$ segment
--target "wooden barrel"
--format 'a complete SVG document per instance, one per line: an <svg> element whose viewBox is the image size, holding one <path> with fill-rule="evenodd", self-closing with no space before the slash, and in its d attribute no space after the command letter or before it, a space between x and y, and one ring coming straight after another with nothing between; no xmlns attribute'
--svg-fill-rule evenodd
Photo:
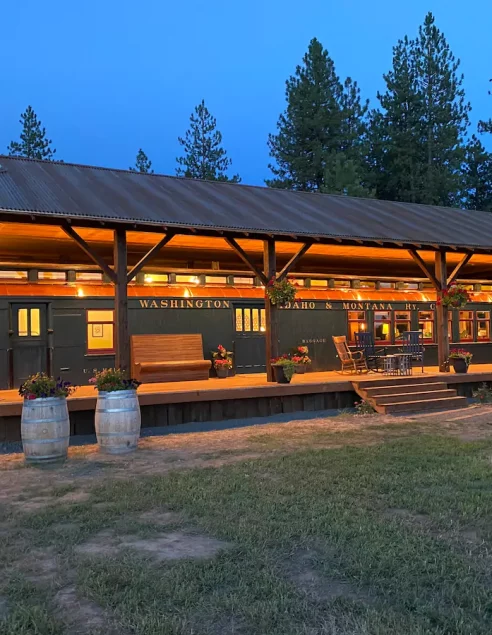
<svg viewBox="0 0 492 635"><path fill-rule="evenodd" d="M66 399L57 397L51 398L39 398L31 400L24 400L22 409L21 432L24 453L27 463L45 463L66 460L70 433L70 425Z"/></svg>
<svg viewBox="0 0 492 635"><path fill-rule="evenodd" d="M97 402L95 417L95 426L98 443L102 452L113 454L119 454L128 453L136 450L140 433L141 421L140 409L136 390L123 390L111 392L99 392Z"/></svg>

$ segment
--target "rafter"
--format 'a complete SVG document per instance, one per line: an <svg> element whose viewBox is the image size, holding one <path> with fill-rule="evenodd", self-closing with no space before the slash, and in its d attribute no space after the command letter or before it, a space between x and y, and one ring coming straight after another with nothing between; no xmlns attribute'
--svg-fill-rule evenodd
<svg viewBox="0 0 492 635"><path fill-rule="evenodd" d="M175 235L174 233L170 232L165 236L141 258L141 259L127 274L127 284L131 281L153 257L157 255L160 251Z"/></svg>
<svg viewBox="0 0 492 635"><path fill-rule="evenodd" d="M467 264L473 255L473 253L466 253L461 260L456 266L452 272L449 276L447 280L448 287L456 278L460 272Z"/></svg>
<svg viewBox="0 0 492 635"><path fill-rule="evenodd" d="M112 268L98 255L78 233L72 228L68 222L62 222L61 228L69 237L73 239L92 261L96 263L100 268L110 279L115 284L117 280L116 274Z"/></svg>
<svg viewBox="0 0 492 635"><path fill-rule="evenodd" d="M410 254L412 258L433 285L437 291L441 291L441 286L435 275L429 270L426 264L419 254L418 254L416 250L412 249L408 249L408 253Z"/></svg>
<svg viewBox="0 0 492 635"><path fill-rule="evenodd" d="M278 275L276 280L280 281L284 279L288 275L291 270L308 250L312 246L313 242L306 242L301 248L288 262L283 268Z"/></svg>
<svg viewBox="0 0 492 635"><path fill-rule="evenodd" d="M224 239L227 243L238 255L241 259L255 274L262 282L266 286L268 283L268 279L266 275L257 267L246 253L233 237L224 237Z"/></svg>

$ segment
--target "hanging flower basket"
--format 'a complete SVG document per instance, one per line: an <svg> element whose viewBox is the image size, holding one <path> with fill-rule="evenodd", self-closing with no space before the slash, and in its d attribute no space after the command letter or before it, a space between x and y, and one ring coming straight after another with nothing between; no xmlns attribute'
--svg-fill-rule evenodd
<svg viewBox="0 0 492 635"><path fill-rule="evenodd" d="M467 290L461 285L453 282L448 288L443 290L442 297L437 299L437 305L441 305L449 308L460 309L464 308L470 300L470 296Z"/></svg>
<svg viewBox="0 0 492 635"><path fill-rule="evenodd" d="M266 294L270 300L271 304L280 306L284 306L288 302L294 301L297 291L296 287L286 278L285 278L278 282L273 276L268 283L265 290Z"/></svg>

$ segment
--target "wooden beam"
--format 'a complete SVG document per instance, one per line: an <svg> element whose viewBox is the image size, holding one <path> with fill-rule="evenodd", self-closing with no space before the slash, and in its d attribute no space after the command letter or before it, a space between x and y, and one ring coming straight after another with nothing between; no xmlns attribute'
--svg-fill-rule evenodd
<svg viewBox="0 0 492 635"><path fill-rule="evenodd" d="M438 302L437 307L437 332L438 360L439 370L442 372L449 372L449 339L448 328L449 308ZM437 293L438 299L442 299L443 292L447 286L447 276L446 253L443 249L435 252L435 270L436 278L439 283L440 288Z"/></svg>
<svg viewBox="0 0 492 635"><path fill-rule="evenodd" d="M250 258L234 238L230 237L224 237L224 239L227 243L239 256L243 261L253 272L261 281L266 287L270 278L266 275L259 269L256 266Z"/></svg>
<svg viewBox="0 0 492 635"><path fill-rule="evenodd" d="M266 325L265 338L267 381L274 382L275 380L271 363L271 359L279 356L278 325L278 307L270 302L269 298L265 296L265 319ZM275 242L272 238L264 241L264 270L268 281L276 275L276 257Z"/></svg>
<svg viewBox="0 0 492 635"><path fill-rule="evenodd" d="M130 370L130 345L128 319L127 275L127 252L126 231L123 227L114 231L114 268L116 273L115 294L115 343L116 347L115 366L129 372Z"/></svg>
<svg viewBox="0 0 492 635"><path fill-rule="evenodd" d="M463 257L459 263L456 266L450 275L447 280L448 287L456 278L460 272L466 265L469 261L473 255L473 253L466 253Z"/></svg>
<svg viewBox="0 0 492 635"><path fill-rule="evenodd" d="M79 246L101 269L111 280L114 283L116 283L116 274L111 268L87 243L68 223L62 223L61 228L66 234L76 242Z"/></svg>
<svg viewBox="0 0 492 635"><path fill-rule="evenodd" d="M302 257L309 249L313 244L310 242L306 242L301 248L288 262L277 276L277 280L279 281L283 280Z"/></svg>
<svg viewBox="0 0 492 635"><path fill-rule="evenodd" d="M429 270L426 264L419 254L418 254L416 250L412 249L408 249L408 252L419 267L425 275L431 282L437 291L440 291L441 287L439 282L435 275Z"/></svg>
<svg viewBox="0 0 492 635"><path fill-rule="evenodd" d="M128 284L142 269L153 257L157 255L162 248L174 237L175 233L169 233L161 239L154 247L150 249L132 269L128 272L127 277Z"/></svg>

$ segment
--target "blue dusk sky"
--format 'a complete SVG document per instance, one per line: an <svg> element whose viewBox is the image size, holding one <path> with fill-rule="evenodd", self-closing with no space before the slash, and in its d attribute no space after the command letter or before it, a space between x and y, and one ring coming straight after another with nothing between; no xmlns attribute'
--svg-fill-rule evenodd
<svg viewBox="0 0 492 635"><path fill-rule="evenodd" d="M492 98L487 93L492 75L492 0L293 0L204 1L130 0L1 0L2 63L0 79L0 155L20 132L19 115L31 103L57 150L57 157L66 161L126 169L133 164L138 148L143 147L158 173L174 174L180 147L176 137L184 135L193 108L203 97L222 131L224 145L244 183L261 184L269 176L267 138L275 129L278 116L285 106L285 81L303 57L311 38L317 37L333 58L340 78L350 76L358 81L363 94L375 107L377 91L384 88L382 74L391 67L392 47L405 33L413 38L427 11L432 10L455 55L460 58L467 99L472 103L472 128L474 132L478 119L492 117ZM492 135L482 140L492 151Z"/></svg>

